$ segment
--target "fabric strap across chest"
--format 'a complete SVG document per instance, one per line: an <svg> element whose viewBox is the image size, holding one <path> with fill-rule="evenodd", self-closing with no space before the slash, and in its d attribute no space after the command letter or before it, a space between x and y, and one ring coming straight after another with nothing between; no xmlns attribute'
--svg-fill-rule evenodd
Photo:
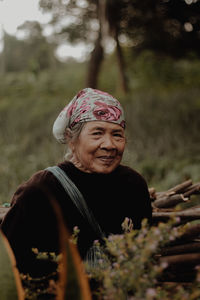
<svg viewBox="0 0 200 300"><path fill-rule="evenodd" d="M96 233L99 238L104 239L105 235L101 229L92 212L88 207L83 196L79 190L74 183L60 167L56 166L52 166L45 169L53 174L61 184L65 190L67 194L68 194L75 205L84 218L88 221L91 226Z"/></svg>

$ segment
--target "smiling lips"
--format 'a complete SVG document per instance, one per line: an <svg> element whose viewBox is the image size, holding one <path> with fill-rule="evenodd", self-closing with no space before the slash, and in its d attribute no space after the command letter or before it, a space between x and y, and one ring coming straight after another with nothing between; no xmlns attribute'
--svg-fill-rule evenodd
<svg viewBox="0 0 200 300"><path fill-rule="evenodd" d="M112 163L115 158L115 156L98 156L98 160L99 158L102 162L109 163L109 164Z"/></svg>

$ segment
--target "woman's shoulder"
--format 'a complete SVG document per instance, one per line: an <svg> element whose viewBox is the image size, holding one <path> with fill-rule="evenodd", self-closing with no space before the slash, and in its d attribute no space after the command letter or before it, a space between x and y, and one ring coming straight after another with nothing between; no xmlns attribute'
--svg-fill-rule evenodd
<svg viewBox="0 0 200 300"><path fill-rule="evenodd" d="M48 171L44 169L45 170L40 170L31 175L26 181L22 182L19 186L19 188L23 189L24 188L33 188L39 186L49 180L51 176L49 176Z"/></svg>
<svg viewBox="0 0 200 300"><path fill-rule="evenodd" d="M51 186L51 184L57 184L57 180L55 176L45 168L43 169L38 171L33 174L25 181L20 184L17 189L16 193L20 193L22 191L30 191L34 190L39 189L42 187L49 186ZM70 164L69 164L65 162L57 165L60 167L64 170L70 168Z"/></svg>
<svg viewBox="0 0 200 300"><path fill-rule="evenodd" d="M18 202L19 200L21 201L24 199L30 199L34 197L36 199L38 195L42 193L47 187L53 185L55 180L53 177L53 174L44 169L45 170L40 170L31 175L30 178L20 184L17 188L15 192L11 201L12 204Z"/></svg>

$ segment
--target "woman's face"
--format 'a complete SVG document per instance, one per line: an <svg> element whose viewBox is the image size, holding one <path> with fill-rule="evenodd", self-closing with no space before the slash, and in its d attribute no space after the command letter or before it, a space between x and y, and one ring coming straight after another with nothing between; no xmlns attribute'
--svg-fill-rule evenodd
<svg viewBox="0 0 200 300"><path fill-rule="evenodd" d="M75 166L85 172L92 173L110 173L120 164L124 150L125 146L125 136L124 129L120 125L108 122L100 121L93 121L85 123L85 124L77 140L73 143L71 142L71 147L73 156L71 160Z"/></svg>

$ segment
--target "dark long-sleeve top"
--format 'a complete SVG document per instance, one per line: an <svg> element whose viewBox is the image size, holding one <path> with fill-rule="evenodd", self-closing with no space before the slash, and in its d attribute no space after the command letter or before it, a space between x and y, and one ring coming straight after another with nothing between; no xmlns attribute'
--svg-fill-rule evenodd
<svg viewBox="0 0 200 300"><path fill-rule="evenodd" d="M18 267L22 273L31 272L31 268L34 268L34 257L31 249L36 248L40 251L44 251L59 252L59 247L57 225L57 220L48 197L51 195L51 198L58 203L61 209L68 231L71 233L76 225L80 229L77 246L81 257L84 258L88 249L92 246L94 240L100 239L87 221L80 213L72 201L54 175L50 172L46 170L42 170L33 175L28 181L19 186L13 197L11 204L11 208L5 217L1 225L1 228L9 241L16 257ZM64 162L58 165L63 169L78 188L82 194L88 206L92 211L103 232L108 236L110 234L118 234L122 232L121 225L126 217L131 218L135 228L140 228L141 220L145 218L151 220L152 210L147 185L143 177L138 173L129 167L120 165L112 172L108 174L86 173L78 169L71 162Z"/></svg>

